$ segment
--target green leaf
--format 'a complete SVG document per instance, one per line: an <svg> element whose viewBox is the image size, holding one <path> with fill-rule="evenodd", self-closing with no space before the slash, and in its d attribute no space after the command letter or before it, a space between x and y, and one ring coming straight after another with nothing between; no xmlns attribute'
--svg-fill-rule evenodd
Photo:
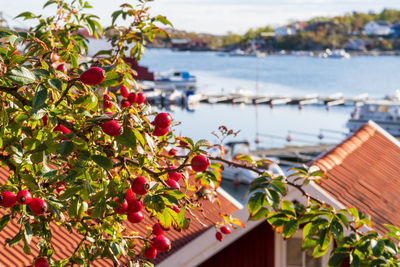
<svg viewBox="0 0 400 267"><path fill-rule="evenodd" d="M202 140L197 141L195 145L195 147L199 147L204 146L209 147L210 145L209 141L204 139L200 139Z"/></svg>
<svg viewBox="0 0 400 267"><path fill-rule="evenodd" d="M14 245L18 244L18 242L22 239L23 235L21 230L20 230L17 235L16 235L11 239L6 239L6 243L10 245L10 246L14 246Z"/></svg>
<svg viewBox="0 0 400 267"><path fill-rule="evenodd" d="M54 78L55 79L50 79L48 80L48 84L54 89L61 91L62 89L62 81L60 79Z"/></svg>
<svg viewBox="0 0 400 267"><path fill-rule="evenodd" d="M346 254L342 253L336 253L332 255L329 260L328 265L329 266L336 267L337 265L337 267L341 266L341 264L344 258L346 258Z"/></svg>
<svg viewBox="0 0 400 267"><path fill-rule="evenodd" d="M123 134L115 137L116 141L122 145L125 146L133 148L137 147L136 146L136 138L135 134L130 128L126 127L124 127Z"/></svg>
<svg viewBox="0 0 400 267"><path fill-rule="evenodd" d="M24 238L28 244L31 242L33 235L33 233L31 227L29 223L27 223L25 224L24 233Z"/></svg>
<svg viewBox="0 0 400 267"><path fill-rule="evenodd" d="M9 221L10 219L10 214L6 214L8 215L4 215L0 220L0 231L2 231Z"/></svg>
<svg viewBox="0 0 400 267"><path fill-rule="evenodd" d="M285 238L289 238L294 234L295 234L299 226L298 221L296 220L292 220L286 223L285 224L282 232L282 236Z"/></svg>
<svg viewBox="0 0 400 267"><path fill-rule="evenodd" d="M157 213L157 218L160 224L163 228L168 229L171 227L172 222L171 211L174 212L174 211L169 208L165 208L163 212L161 213L162 212Z"/></svg>
<svg viewBox="0 0 400 267"><path fill-rule="evenodd" d="M106 204L104 199L102 200L96 204L96 205L93 212L92 213L92 217L95 218L100 218L104 217L104 215L106 208Z"/></svg>
<svg viewBox="0 0 400 267"><path fill-rule="evenodd" d="M100 166L107 170L108 170L112 169L113 165L113 164L112 160L106 157L99 155L92 155L91 157L93 161L99 165Z"/></svg>
<svg viewBox="0 0 400 267"><path fill-rule="evenodd" d="M133 132L135 136L137 141L138 141L143 148L145 145L145 140L141 133L138 131L134 129Z"/></svg>
<svg viewBox="0 0 400 267"><path fill-rule="evenodd" d="M115 72L109 72L105 74L107 75L106 76L104 80L100 85L101 86L106 87L116 85L120 82L121 78L121 75L119 73Z"/></svg>
<svg viewBox="0 0 400 267"><path fill-rule="evenodd" d="M76 187L72 187L66 190L60 195L59 200L65 200L71 197L79 192L82 188L81 186L74 186Z"/></svg>
<svg viewBox="0 0 400 267"><path fill-rule="evenodd" d="M58 145L57 150L57 152L64 156L71 154L71 153L74 149L74 145L72 141L68 140L66 141L64 141Z"/></svg>
<svg viewBox="0 0 400 267"><path fill-rule="evenodd" d="M381 240L377 241L373 239L372 241L371 239L371 243L373 254L376 258L377 257L381 256L384 250L385 244L383 240Z"/></svg>
<svg viewBox="0 0 400 267"><path fill-rule="evenodd" d="M8 75L9 78L15 82L21 84L28 84L33 83L37 80L36 79L35 75L31 71L24 67L19 68L21 69L15 69L11 70L11 74Z"/></svg>
<svg viewBox="0 0 400 267"><path fill-rule="evenodd" d="M249 220L253 220L254 221L266 218L269 212L268 208L262 207L257 213L249 217Z"/></svg>
<svg viewBox="0 0 400 267"><path fill-rule="evenodd" d="M35 94L33 100L33 107L34 109L38 109L44 106L47 98L47 88L45 87L41 84L39 84L36 89Z"/></svg>
<svg viewBox="0 0 400 267"><path fill-rule="evenodd" d="M248 209L250 213L251 216L255 215L263 206L264 205L265 193L261 192L255 192L250 198L248 202Z"/></svg>

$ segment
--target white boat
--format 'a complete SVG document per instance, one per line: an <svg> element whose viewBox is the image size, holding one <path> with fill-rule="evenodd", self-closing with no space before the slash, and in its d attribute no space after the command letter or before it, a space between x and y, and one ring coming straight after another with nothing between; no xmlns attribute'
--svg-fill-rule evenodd
<svg viewBox="0 0 400 267"><path fill-rule="evenodd" d="M337 58L342 59L340 58L348 59L350 58L350 54L348 53L343 49L335 49L332 51L329 49L327 49L326 52L329 58Z"/></svg>
<svg viewBox="0 0 400 267"><path fill-rule="evenodd" d="M251 171L247 169L239 168L232 167L227 164L222 164L224 165L224 169L221 174L223 179L231 181L235 183L249 184L256 178L261 176L255 172ZM224 156L225 159L231 161L235 161L236 156L241 155L249 155L249 142L245 141L236 141L234 142L229 142L225 144L226 153ZM268 170L266 171L275 176L284 175L281 169L278 164L271 160L268 166ZM253 157L254 161L256 159Z"/></svg>
<svg viewBox="0 0 400 267"><path fill-rule="evenodd" d="M229 52L229 56L247 56L247 53L243 50L239 48L234 50L233 50Z"/></svg>
<svg viewBox="0 0 400 267"><path fill-rule="evenodd" d="M384 100L378 101L372 101L366 102L362 105L356 107L354 111L351 115L351 119L347 123L347 128L352 132L356 131L357 129L370 120L374 121L392 135L395 136L400 136L400 102L396 101Z"/></svg>
<svg viewBox="0 0 400 267"><path fill-rule="evenodd" d="M185 89L189 88L193 89L196 85L197 80L195 76L186 71L172 71L163 74L159 74L155 75L155 79L154 82L156 86L156 87L164 89L165 88Z"/></svg>

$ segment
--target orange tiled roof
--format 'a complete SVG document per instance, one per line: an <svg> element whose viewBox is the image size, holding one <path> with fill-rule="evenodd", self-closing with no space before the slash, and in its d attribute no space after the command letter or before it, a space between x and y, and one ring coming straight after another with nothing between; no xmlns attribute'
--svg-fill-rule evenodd
<svg viewBox="0 0 400 267"><path fill-rule="evenodd" d="M314 164L320 167L326 174L328 178L322 180L320 186L332 196L346 206L354 206L364 213L370 215L374 224L374 228L381 233L387 232L382 224L389 224L400 226L400 216L397 215L400 208L400 200L398 196L400 189L400 147L386 132L374 123L367 123L351 136L333 149L315 161Z"/></svg>
<svg viewBox="0 0 400 267"><path fill-rule="evenodd" d="M13 247L5 246L5 239L14 237L19 231L18 225L15 220L11 220L5 228L0 233L0 266L27 266L31 264L34 257L38 255L38 250L36 246L37 239L33 239L30 246L32 252L29 256L23 252L22 245L22 241L17 245ZM191 219L191 223L189 229L178 232L173 229L165 232L165 236L171 240L172 248L169 252L159 253L154 263L158 263L170 256L186 244L197 237L206 230L199 222L189 215L186 216ZM52 225L52 235L53 233L52 243L55 249L52 259L59 260L71 256L75 248L82 238L77 234L69 234L66 230L55 225ZM219 195L221 207L216 203L212 203L204 201L203 206L207 220L197 211L192 211L199 219L210 227L211 225L210 221L216 222L221 221L220 212L233 214L238 208L223 196ZM132 224L126 221L125 225L128 232L136 231L145 235L147 232L146 225L151 226L156 222L155 219L151 219L145 215L145 219L142 223L136 224ZM6 183L10 172L5 168L0 168L0 184ZM90 266L113 266L112 261L100 260ZM0 208L0 218L6 213L6 209ZM136 243L141 245L140 241ZM136 249L140 250L141 246ZM125 262L122 258L121 262Z"/></svg>

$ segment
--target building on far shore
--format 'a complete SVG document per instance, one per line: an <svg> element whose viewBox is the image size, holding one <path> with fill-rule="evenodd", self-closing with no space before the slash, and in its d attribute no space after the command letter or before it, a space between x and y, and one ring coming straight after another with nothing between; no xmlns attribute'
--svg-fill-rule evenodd
<svg viewBox="0 0 400 267"><path fill-rule="evenodd" d="M390 35L392 32L392 24L388 22L384 21L374 21L367 23L364 28L364 31L366 35L377 35L381 36Z"/></svg>
<svg viewBox="0 0 400 267"><path fill-rule="evenodd" d="M298 32L297 31L294 27L290 27L282 26L283 27L279 27L275 29L275 35L278 36L283 36L294 35Z"/></svg>

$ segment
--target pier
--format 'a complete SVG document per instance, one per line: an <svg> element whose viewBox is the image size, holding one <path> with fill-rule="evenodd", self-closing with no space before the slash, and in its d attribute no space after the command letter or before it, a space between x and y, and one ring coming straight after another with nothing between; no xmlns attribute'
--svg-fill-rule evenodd
<svg viewBox="0 0 400 267"><path fill-rule="evenodd" d="M324 105L328 107L336 106L341 105L357 105L366 101L370 100L367 95L363 94L355 97L344 97L340 95L326 96L319 96L315 95L311 96L292 97L282 96L255 96L235 94L219 94L211 95L203 94L200 99L201 99L200 103L216 104L223 103L228 104L247 104L260 105L264 104L273 106L278 105L296 105L300 106L309 105Z"/></svg>

